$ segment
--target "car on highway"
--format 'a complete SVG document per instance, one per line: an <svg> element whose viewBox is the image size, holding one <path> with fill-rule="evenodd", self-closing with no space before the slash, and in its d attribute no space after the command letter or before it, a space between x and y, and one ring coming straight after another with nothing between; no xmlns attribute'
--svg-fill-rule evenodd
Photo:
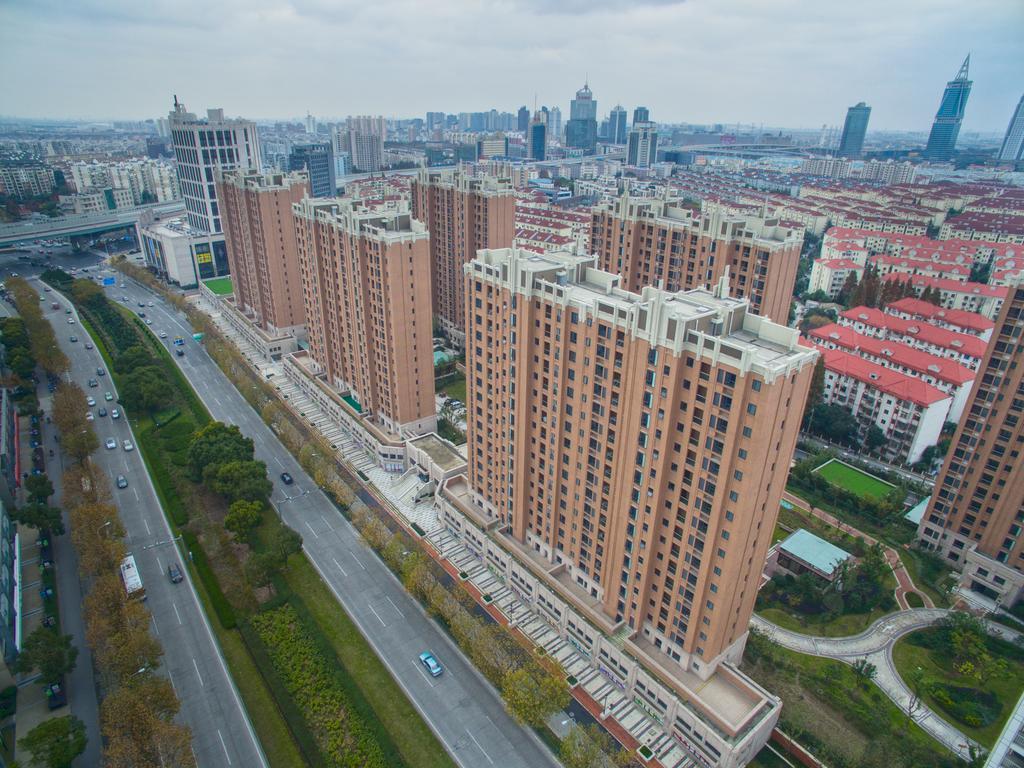
<svg viewBox="0 0 1024 768"><path fill-rule="evenodd" d="M88 381L88 385L90 388L94 388L98 387L98 382L96 379L90 378Z"/></svg>
<svg viewBox="0 0 1024 768"><path fill-rule="evenodd" d="M106 371L102 368L101 367L97 367L96 372L98 376L102 376L106 375Z"/></svg>
<svg viewBox="0 0 1024 768"><path fill-rule="evenodd" d="M104 399L109 402L113 400L113 398L112 394L108 391L104 393Z"/></svg>
<svg viewBox="0 0 1024 768"><path fill-rule="evenodd" d="M168 566L168 576L171 582L176 584L183 581L183 574L178 564L172 561Z"/></svg>
<svg viewBox="0 0 1024 768"><path fill-rule="evenodd" d="M124 489L128 487L128 482L124 475L118 475L116 481L117 487L120 489Z"/></svg>
<svg viewBox="0 0 1024 768"><path fill-rule="evenodd" d="M111 418L116 420L120 418L120 413L118 409L114 408L111 412Z"/></svg>
<svg viewBox="0 0 1024 768"><path fill-rule="evenodd" d="M69 337L69 341L73 343L77 343L78 339L77 336L73 335Z"/></svg>
<svg viewBox="0 0 1024 768"><path fill-rule="evenodd" d="M141 307L145 307L145 303L141 301L138 302L138 307L143 308Z"/></svg>
<svg viewBox="0 0 1024 768"><path fill-rule="evenodd" d="M430 675L434 677L439 677L443 672L443 668L433 654L429 651L425 651L419 655L419 659Z"/></svg>
<svg viewBox="0 0 1024 768"><path fill-rule="evenodd" d="M97 415L100 417L106 417L107 413L107 412L106 408L102 407L101 406L98 410Z"/></svg>
<svg viewBox="0 0 1024 768"><path fill-rule="evenodd" d="M46 286L44 286L44 292L49 292L51 291L50 287Z"/></svg>
<svg viewBox="0 0 1024 768"><path fill-rule="evenodd" d="M109 450L114 450L117 446L116 440L112 438L108 438L105 442L105 448Z"/></svg>
<svg viewBox="0 0 1024 768"><path fill-rule="evenodd" d="M68 317L67 319L67 323L70 324L75 324L75 319L72 317Z"/></svg>
<svg viewBox="0 0 1024 768"><path fill-rule="evenodd" d="M280 474L280 478L285 485L290 485L294 482L293 478L288 472L283 472Z"/></svg>
<svg viewBox="0 0 1024 768"><path fill-rule="evenodd" d="M147 326L151 326L152 324L152 320L150 319L146 319L146 321L145 321Z"/></svg>
<svg viewBox="0 0 1024 768"><path fill-rule="evenodd" d="M92 343L87 341L86 343L85 341L85 348L88 350L92 350L94 347Z"/></svg>
<svg viewBox="0 0 1024 768"><path fill-rule="evenodd" d="M134 450L134 447L131 441L127 439L123 441L123 448L126 452Z"/></svg>
<svg viewBox="0 0 1024 768"><path fill-rule="evenodd" d="M180 357L185 355L185 353L183 348L179 347L176 350L176 355Z"/></svg>
<svg viewBox="0 0 1024 768"><path fill-rule="evenodd" d="M159 334L159 338L164 339L168 338L167 337L167 333L165 331L161 331Z"/></svg>
<svg viewBox="0 0 1024 768"><path fill-rule="evenodd" d="M96 401L94 397L88 395L87 400L87 404L91 407L95 406L96 405Z"/></svg>
<svg viewBox="0 0 1024 768"><path fill-rule="evenodd" d="M94 414L90 411L88 411L86 415L86 420L90 422L94 421L96 419L95 418Z"/></svg>
<svg viewBox="0 0 1024 768"><path fill-rule="evenodd" d="M70 315L72 311L70 308L66 308L65 311L65 313L66 315Z"/></svg>

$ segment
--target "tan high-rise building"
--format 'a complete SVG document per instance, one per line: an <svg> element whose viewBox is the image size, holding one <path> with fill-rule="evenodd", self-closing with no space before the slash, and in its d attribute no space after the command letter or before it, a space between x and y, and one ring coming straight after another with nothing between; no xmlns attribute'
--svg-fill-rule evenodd
<svg viewBox="0 0 1024 768"><path fill-rule="evenodd" d="M299 262L292 205L310 194L307 176L296 174L265 174L240 169L224 172L218 176L218 196L234 290L236 307L261 327L272 333L293 331L305 324L305 311L299 268Z"/></svg>
<svg viewBox="0 0 1024 768"><path fill-rule="evenodd" d="M1024 477L1020 453L1024 450L1024 325L1024 283L1011 287L995 323L993 334L931 498L918 529L918 540L962 570L961 587L975 591L1008 606L1024 596Z"/></svg>
<svg viewBox="0 0 1024 768"><path fill-rule="evenodd" d="M515 233L515 204L514 189L510 179L490 176L475 177L458 170L422 169L412 185L412 210L415 217L426 224L430 234L433 286L433 310L447 332L460 344L465 336L463 266L474 257L479 249L511 247Z"/></svg>
<svg viewBox="0 0 1024 768"><path fill-rule="evenodd" d="M381 427L396 435L421 433L436 428L434 395L429 236L422 223L413 219L405 202L400 201L370 206L351 198L323 199L306 198L293 206L304 295L310 355L327 382Z"/></svg>
<svg viewBox="0 0 1024 768"><path fill-rule="evenodd" d="M647 286L638 294L622 289L620 276L596 269L596 257L504 249L481 251L467 267L468 463L473 502L483 514L508 528L509 540L551 573L576 605L588 605L589 617L609 635L625 636L668 667L706 679L722 660L736 661L741 656L799 427L817 352L798 343L798 332L751 313L749 300L730 298L725 278L711 292L700 290L674 293Z"/></svg>
<svg viewBox="0 0 1024 768"><path fill-rule="evenodd" d="M622 275L624 289L639 292L644 286L657 286L669 291L685 290L715 284L728 268L731 289L736 296L750 299L753 312L787 324L803 238L801 230L783 226L775 219L729 215L714 210L701 214L677 201L660 198L642 198L626 195L595 207L592 214L591 248L598 257L601 269Z"/></svg>

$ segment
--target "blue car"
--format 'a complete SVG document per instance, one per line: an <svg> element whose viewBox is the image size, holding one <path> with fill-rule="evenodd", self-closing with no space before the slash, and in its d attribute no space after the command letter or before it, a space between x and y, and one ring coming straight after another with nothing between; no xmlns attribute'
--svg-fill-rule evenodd
<svg viewBox="0 0 1024 768"><path fill-rule="evenodd" d="M443 668L431 652L425 651L419 655L419 659L431 676L438 677L443 673Z"/></svg>

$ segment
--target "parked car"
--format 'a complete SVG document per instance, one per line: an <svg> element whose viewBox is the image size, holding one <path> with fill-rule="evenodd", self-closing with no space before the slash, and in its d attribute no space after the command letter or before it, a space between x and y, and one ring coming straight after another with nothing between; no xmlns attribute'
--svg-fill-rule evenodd
<svg viewBox="0 0 1024 768"><path fill-rule="evenodd" d="M178 564L172 561L168 566L168 576L171 582L176 584L183 581L183 574Z"/></svg>
<svg viewBox="0 0 1024 768"><path fill-rule="evenodd" d="M128 487L128 482L124 475L118 475L116 481L117 487L120 489L124 489Z"/></svg>
<svg viewBox="0 0 1024 768"><path fill-rule="evenodd" d="M48 709L55 710L67 704L67 696L63 685L64 681L62 677L58 682L46 686L44 691L47 701Z"/></svg>
<svg viewBox="0 0 1024 768"><path fill-rule="evenodd" d="M443 673L443 668L432 653L427 650L419 655L420 660L431 676L438 677Z"/></svg>

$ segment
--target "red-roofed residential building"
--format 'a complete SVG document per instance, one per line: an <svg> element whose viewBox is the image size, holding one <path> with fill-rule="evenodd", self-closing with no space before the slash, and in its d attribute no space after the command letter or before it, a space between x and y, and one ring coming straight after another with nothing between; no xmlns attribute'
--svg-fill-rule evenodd
<svg viewBox="0 0 1024 768"><path fill-rule="evenodd" d="M905 319L926 321L938 327L956 332L977 336L984 341L990 340L994 325L993 321L977 313L945 308L913 297L907 297L887 304L884 313Z"/></svg>
<svg viewBox="0 0 1024 768"><path fill-rule="evenodd" d="M921 276L933 278L943 278L966 284L972 271L970 265L941 262L881 254L871 257L871 263L883 277L891 274L906 276Z"/></svg>
<svg viewBox="0 0 1024 768"><path fill-rule="evenodd" d="M974 210L962 213L947 220L940 229L940 239L984 240L998 242L1024 244L1024 215L1015 215Z"/></svg>
<svg viewBox="0 0 1024 768"><path fill-rule="evenodd" d="M957 362L976 371L988 344L978 337L954 332L923 321L905 319L887 314L878 309L861 306L840 313L838 320L839 325L853 327L857 332L870 336L904 342L910 346Z"/></svg>
<svg viewBox="0 0 1024 768"><path fill-rule="evenodd" d="M981 314L990 319L995 319L1009 291L1008 286L992 286L980 283L968 282L959 282L955 280L912 275L888 274L883 280L909 280L919 296L926 289L935 288L939 290L942 306L948 309L957 309Z"/></svg>
<svg viewBox="0 0 1024 768"><path fill-rule="evenodd" d="M949 395L921 380L871 362L848 352L819 346L825 366L824 402L849 408L859 423L863 434L873 425L879 428L887 440L879 449L889 461L919 462L924 450L938 441L952 401Z"/></svg>
<svg viewBox="0 0 1024 768"><path fill-rule="evenodd" d="M851 259L838 258L834 259L817 259L813 262L809 282L808 289L811 293L822 291L827 294L833 299L837 297L851 274L855 276L859 283L864 271L864 266Z"/></svg>
<svg viewBox="0 0 1024 768"><path fill-rule="evenodd" d="M848 326L832 324L809 331L808 335L816 345L830 349L837 349L857 355L871 362L919 379L947 394L952 398L946 421L958 421L961 415L975 377L975 372L955 361L934 355L901 342L861 334Z"/></svg>

